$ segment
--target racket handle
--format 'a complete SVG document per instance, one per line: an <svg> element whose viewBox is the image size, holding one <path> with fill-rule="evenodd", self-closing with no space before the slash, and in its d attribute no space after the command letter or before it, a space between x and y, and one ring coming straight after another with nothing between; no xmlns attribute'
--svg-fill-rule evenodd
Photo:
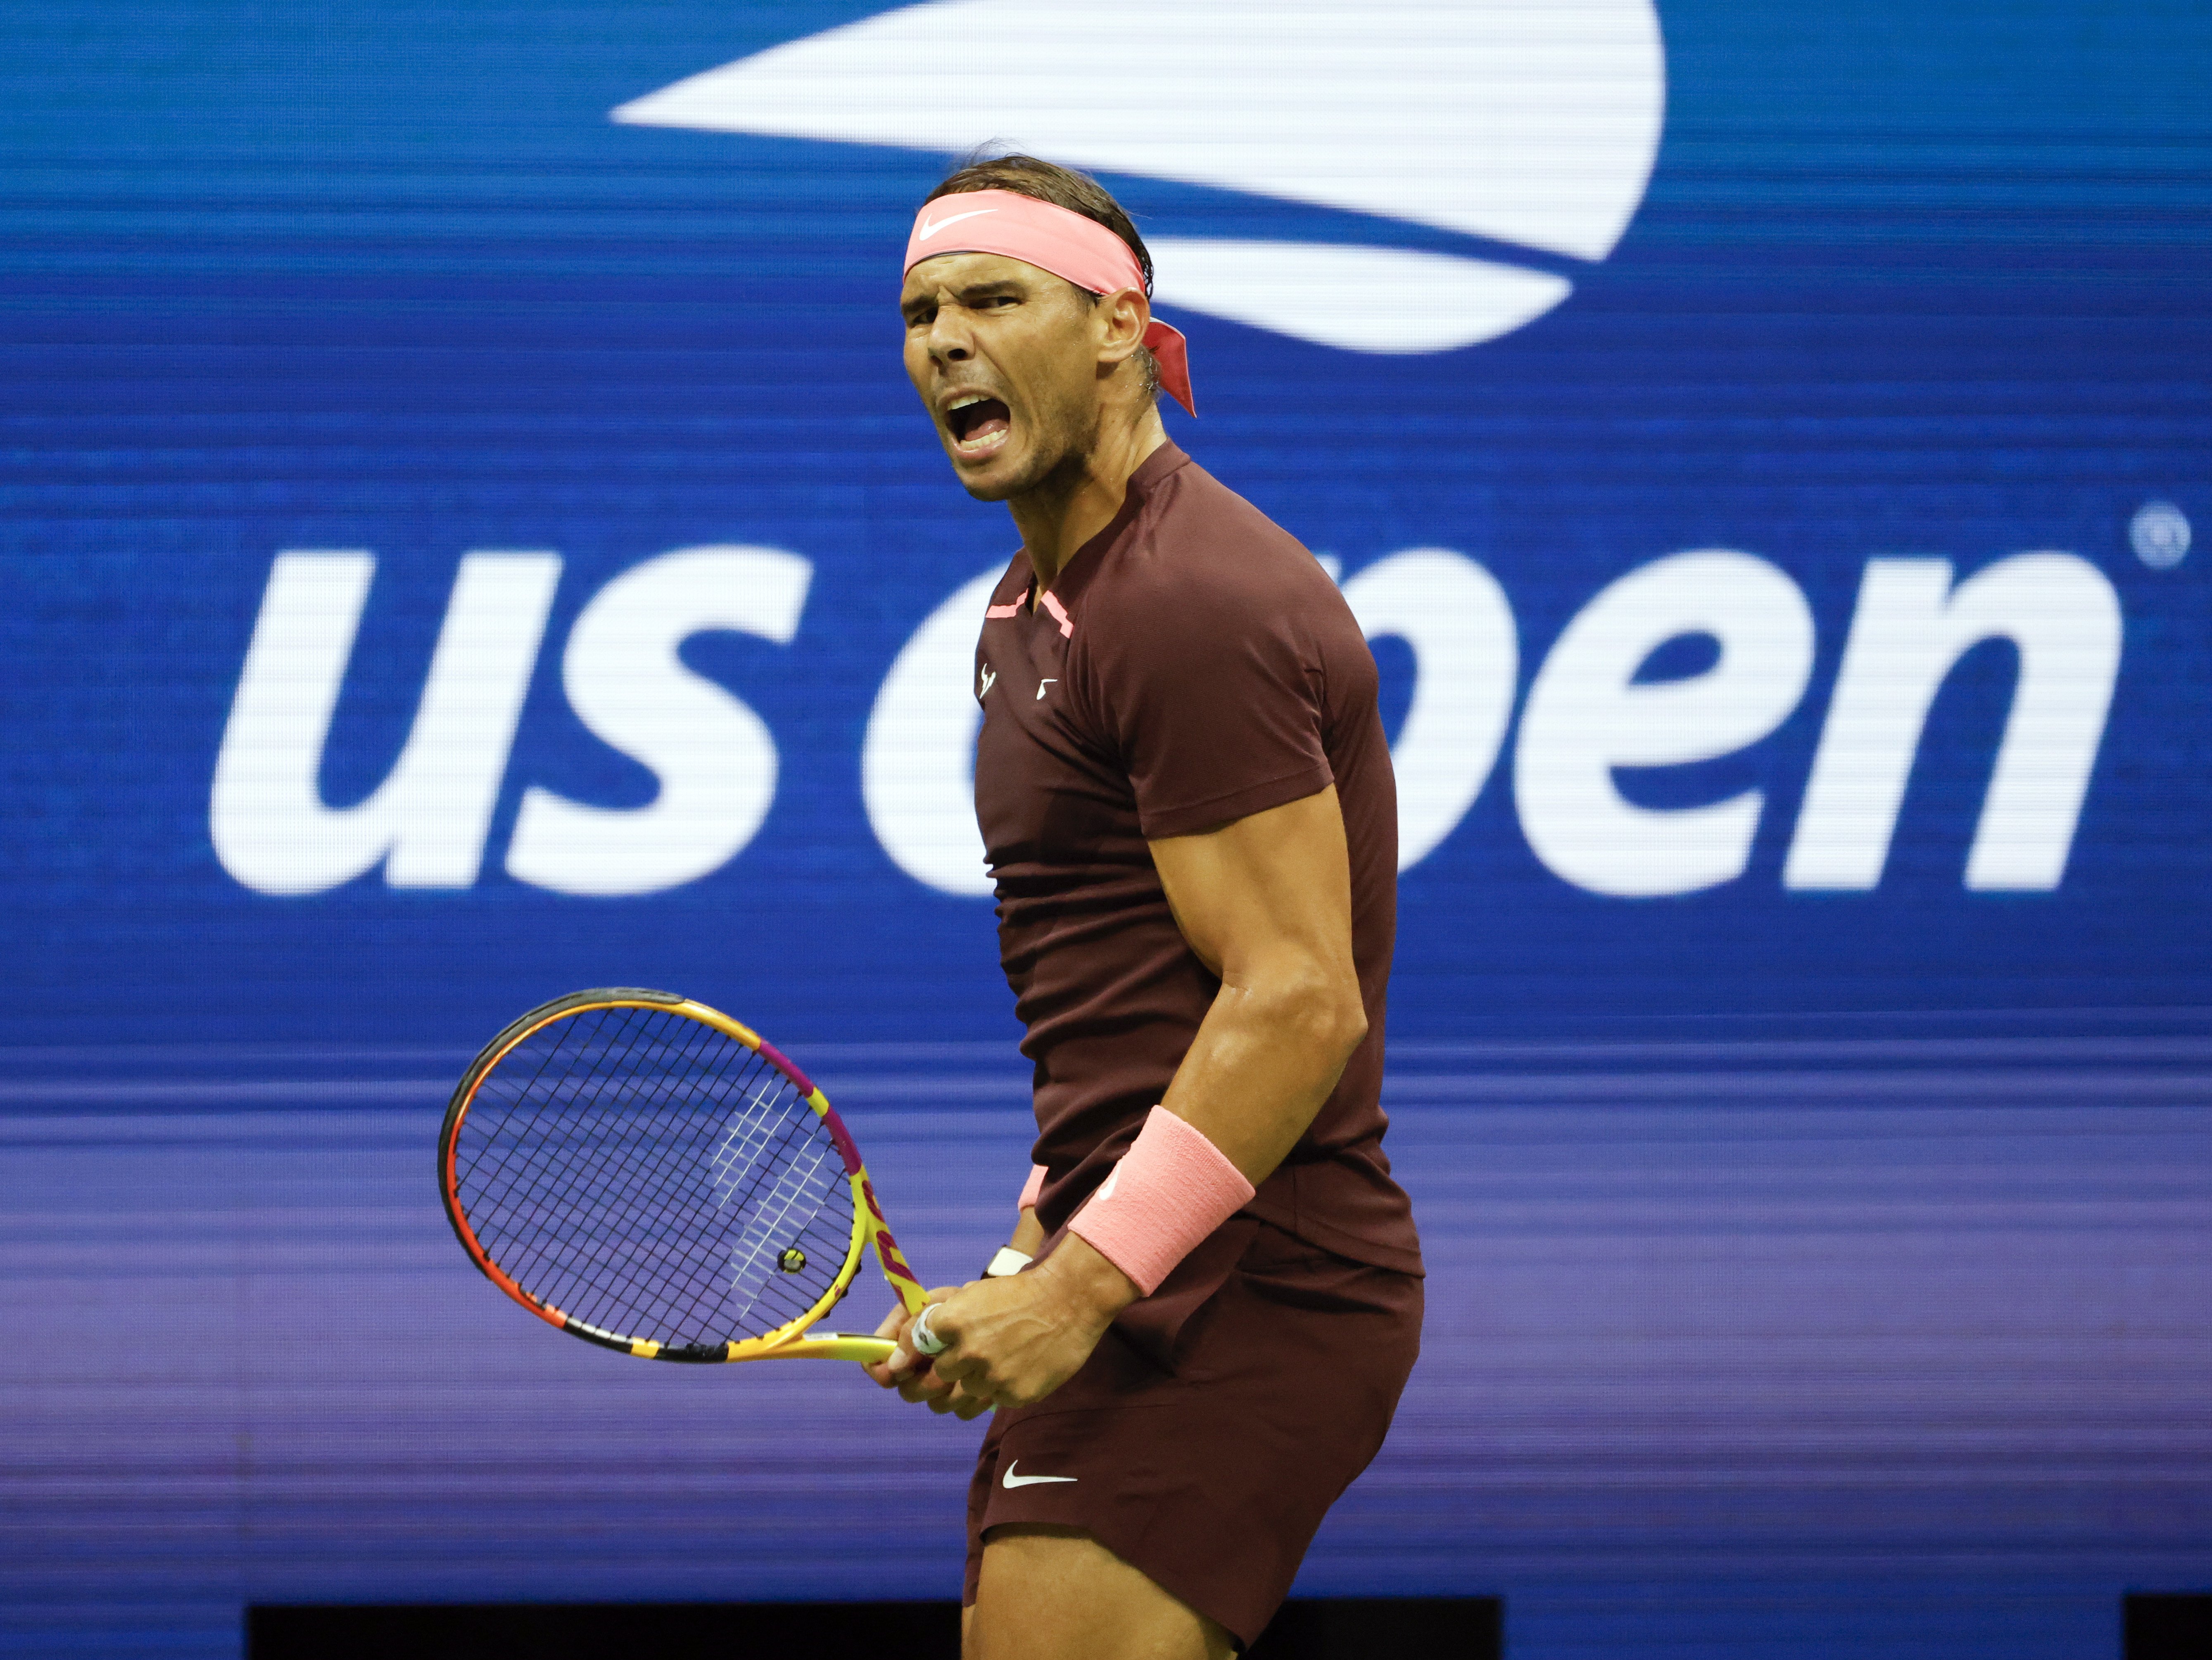
<svg viewBox="0 0 2212 1660"><path fill-rule="evenodd" d="M818 1331L778 1347L760 1359L805 1359L841 1360L866 1364L878 1364L887 1360L898 1347L889 1339L869 1335Z"/></svg>

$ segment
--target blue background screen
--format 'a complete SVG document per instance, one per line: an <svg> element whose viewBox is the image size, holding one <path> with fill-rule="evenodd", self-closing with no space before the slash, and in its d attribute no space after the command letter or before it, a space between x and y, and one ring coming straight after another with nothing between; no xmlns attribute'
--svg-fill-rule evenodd
<svg viewBox="0 0 2212 1660"><path fill-rule="evenodd" d="M953 1594L974 1428L925 1418L833 1370L647 1367L556 1335L471 1273L440 1215L430 1153L448 1089L476 1046L526 1007L581 985L665 985L748 1020L818 1076L863 1144L904 1246L926 1278L967 1278L1003 1237L1028 1160L1027 1086L964 798L977 582L1016 546L1006 515L957 488L899 365L896 267L914 206L964 147L995 139L1096 167L1155 244L1163 313L1188 332L1201 418L1166 410L1175 439L1325 559L1374 642L1399 768L1406 851L1386 1106L1431 1267L1426 1347L1389 1448L1322 1530L1300 1584L1308 1595L1506 1595L1514 1654L2112 1655L2119 1592L2211 1582L2212 1074L2212 610L2190 525L2212 525L2212 17L2195 4L1485 5L1134 6L1148 52L1042 6L125 3L52 3L11 15L0 64L0 1132L1 1649L229 1654L247 1601L932 1597Z"/></svg>

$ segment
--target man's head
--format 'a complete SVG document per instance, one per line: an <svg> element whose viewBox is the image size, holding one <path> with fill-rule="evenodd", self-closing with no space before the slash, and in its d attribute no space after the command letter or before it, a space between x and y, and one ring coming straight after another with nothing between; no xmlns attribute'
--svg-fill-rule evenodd
<svg viewBox="0 0 2212 1660"><path fill-rule="evenodd" d="M907 272L900 301L906 325L905 364L963 485L980 500L1003 500L1024 495L1092 453L1109 422L1151 419L1158 386L1158 367L1149 348L1151 258L1129 217L1095 179L1033 157L1013 155L966 164L927 198L915 240L942 233L955 249L963 239L951 229L963 210L955 198L978 192L1005 192L1075 214L1113 233L1133 257L1138 279L1100 293L1012 254L959 251L924 257Z"/></svg>

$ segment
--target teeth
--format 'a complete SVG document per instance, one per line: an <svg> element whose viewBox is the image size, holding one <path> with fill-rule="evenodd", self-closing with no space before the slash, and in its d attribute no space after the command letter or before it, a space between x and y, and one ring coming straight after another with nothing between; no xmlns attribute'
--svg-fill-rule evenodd
<svg viewBox="0 0 2212 1660"><path fill-rule="evenodd" d="M962 398L948 406L948 412L952 412L986 400L982 395L978 394Z"/></svg>

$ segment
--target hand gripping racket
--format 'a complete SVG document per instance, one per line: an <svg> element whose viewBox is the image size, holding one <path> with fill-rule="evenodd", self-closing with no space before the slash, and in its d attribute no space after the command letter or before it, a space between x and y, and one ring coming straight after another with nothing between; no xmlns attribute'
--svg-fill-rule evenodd
<svg viewBox="0 0 2212 1660"><path fill-rule="evenodd" d="M854 1142L820 1090L770 1044L736 1020L688 999L653 989L615 988L574 992L516 1019L477 1056L453 1094L439 1140L439 1178L446 1213L465 1250L491 1281L534 1314L576 1337L644 1358L690 1363L792 1358L881 1361L895 1348L888 1339L809 1329L847 1294L872 1241L890 1286L911 1313L924 1307L924 1292L893 1240Z"/></svg>

